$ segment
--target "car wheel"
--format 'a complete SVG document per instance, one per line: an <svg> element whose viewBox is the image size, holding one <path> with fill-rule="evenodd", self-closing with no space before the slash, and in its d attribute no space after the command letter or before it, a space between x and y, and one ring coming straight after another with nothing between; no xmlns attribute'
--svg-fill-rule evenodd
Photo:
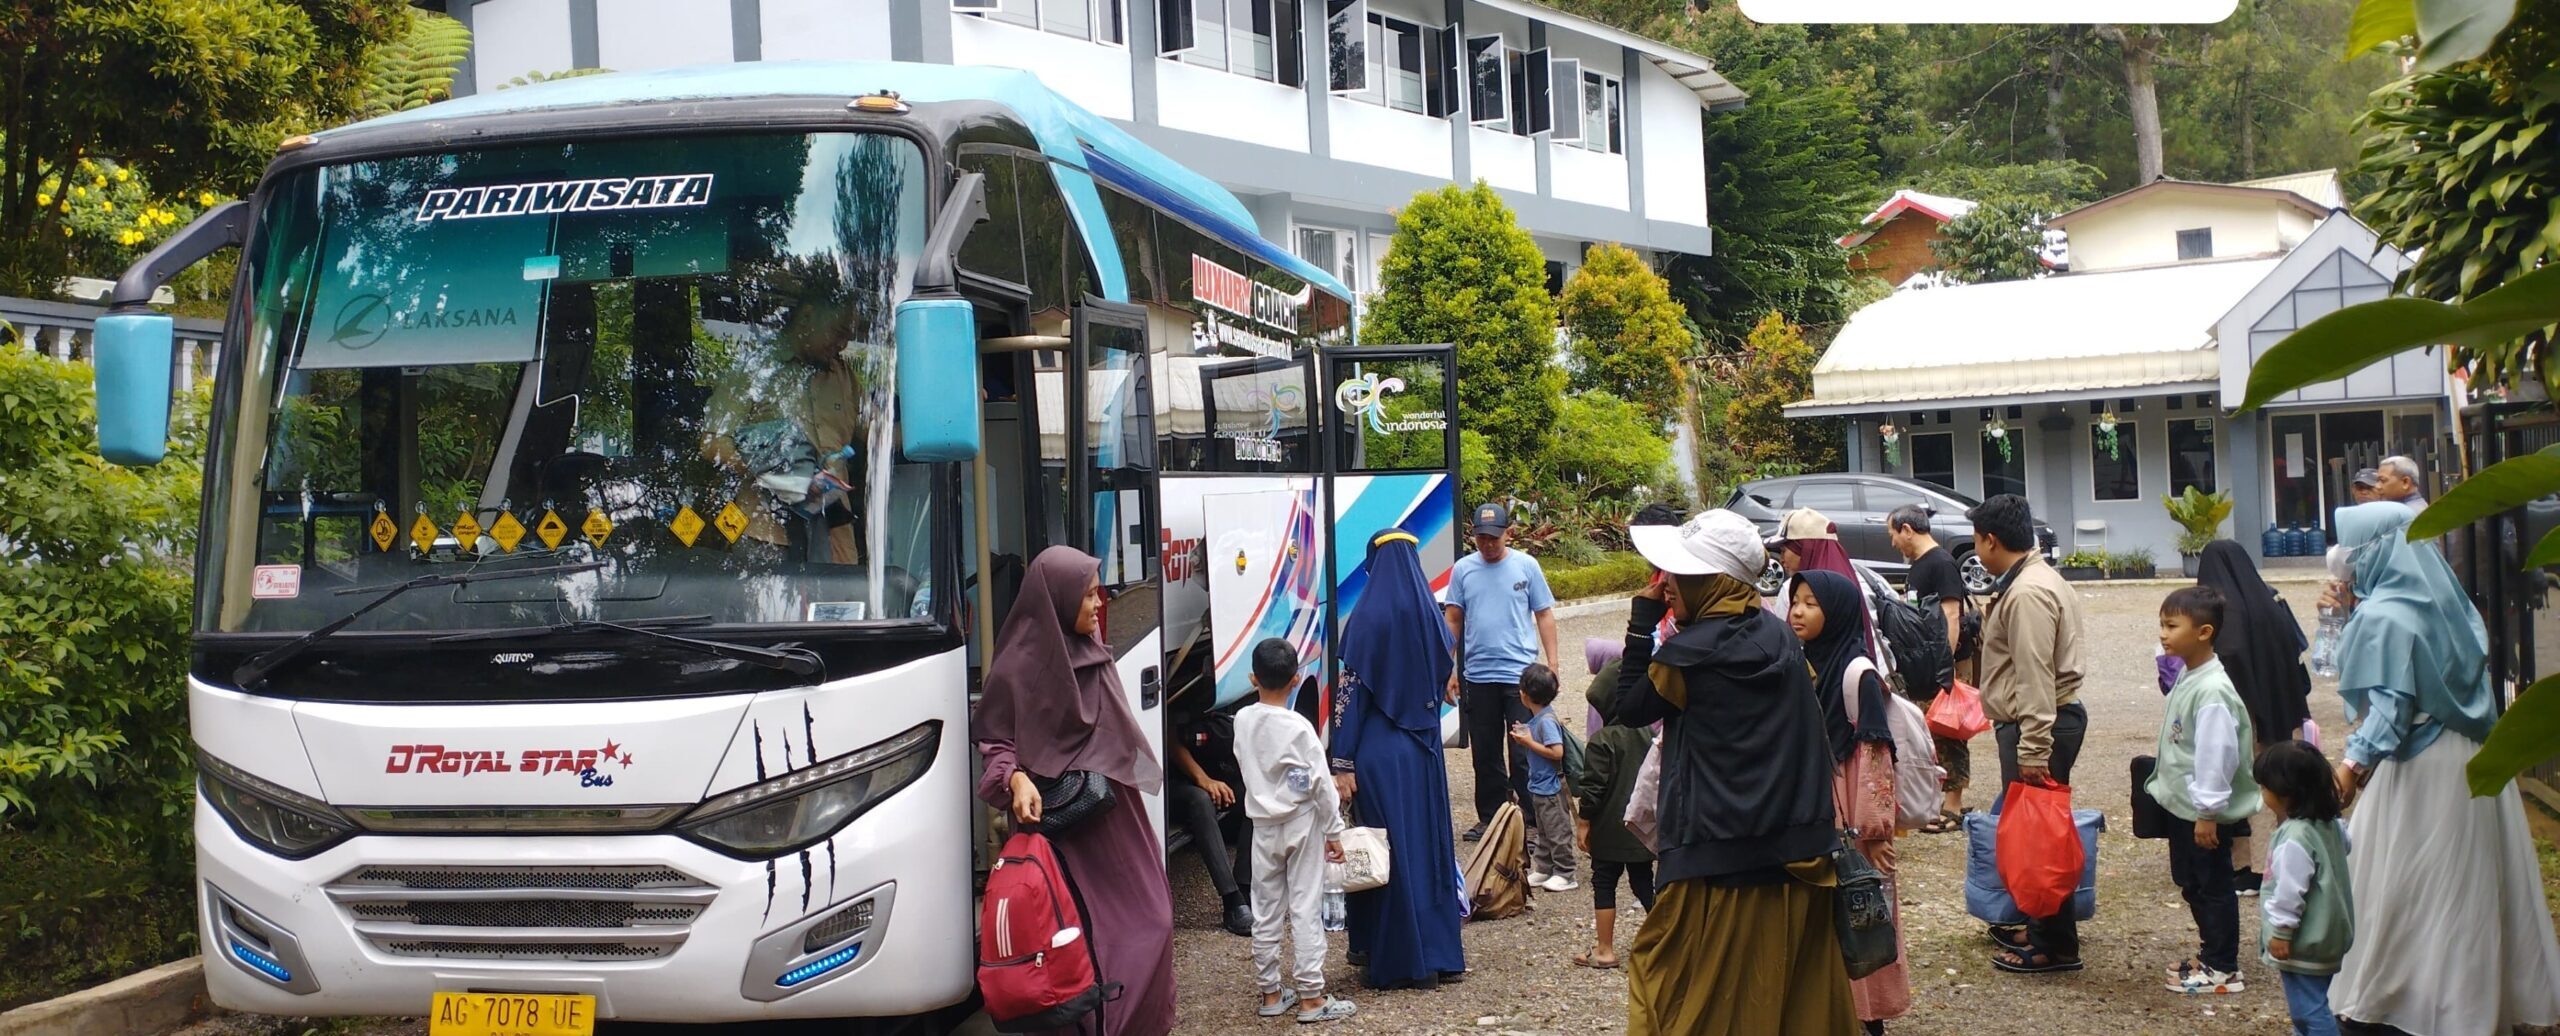
<svg viewBox="0 0 2560 1036"><path fill-rule="evenodd" d="M1759 580L1755 585L1759 593L1764 597L1774 596L1780 592L1785 580L1785 573L1779 561L1773 554L1767 561Z"/></svg>
<svg viewBox="0 0 2560 1036"><path fill-rule="evenodd" d="M1969 551L1958 556L1961 581L1969 594L1980 595L1990 592L1996 581L1976 554Z"/></svg>

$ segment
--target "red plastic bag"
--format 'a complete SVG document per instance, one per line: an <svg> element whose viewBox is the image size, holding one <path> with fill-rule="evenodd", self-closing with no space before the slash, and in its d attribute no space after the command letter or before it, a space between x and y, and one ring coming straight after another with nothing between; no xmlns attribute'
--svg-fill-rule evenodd
<svg viewBox="0 0 2560 1036"><path fill-rule="evenodd" d="M1989 729L1991 725L1984 712L1979 690L1962 680L1955 680L1950 687L1930 702L1926 715L1931 732L1937 736L1959 741L1967 741Z"/></svg>
<svg viewBox="0 0 2560 1036"><path fill-rule="evenodd" d="M2079 881L2085 861L2085 850L2071 816L2070 789L2064 785L2035 785L2013 781L2005 792L1998 822L1996 845L1997 871L2019 910L2030 918L2052 917L2065 908Z"/></svg>

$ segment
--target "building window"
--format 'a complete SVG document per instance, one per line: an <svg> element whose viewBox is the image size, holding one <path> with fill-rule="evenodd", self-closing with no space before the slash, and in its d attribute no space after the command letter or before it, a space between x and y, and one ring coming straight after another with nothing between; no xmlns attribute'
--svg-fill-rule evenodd
<svg viewBox="0 0 2560 1036"><path fill-rule="evenodd" d="M1468 118L1475 125L1506 132L1510 129L1510 78L1506 73L1506 55L1508 51L1499 35L1466 38L1464 47L1469 101Z"/></svg>
<svg viewBox="0 0 2560 1036"><path fill-rule="evenodd" d="M1124 42L1121 0L955 0L953 10L1074 38L1109 44Z"/></svg>
<svg viewBox="0 0 2560 1036"><path fill-rule="evenodd" d="M1592 151L1623 155L1623 85L1619 78L1584 70L1580 76L1580 137L1570 144Z"/></svg>
<svg viewBox="0 0 2560 1036"><path fill-rule="evenodd" d="M1347 94L1353 98L1399 110L1425 114L1446 114L1447 74L1430 59L1443 49L1446 30L1373 13L1367 17L1365 58L1368 67L1365 89Z"/></svg>
<svg viewBox="0 0 2560 1036"><path fill-rule="evenodd" d="M2214 422L2209 418L2171 420L2168 427L2168 458L2170 466L2170 496L2181 495L2191 486L2201 493L2214 493L2217 489Z"/></svg>
<svg viewBox="0 0 2560 1036"><path fill-rule="evenodd" d="M2213 254L2212 243L2212 232L2209 227L2176 231L2177 258L2182 261L2186 260L2211 258Z"/></svg>
<svg viewBox="0 0 2560 1036"><path fill-rule="evenodd" d="M1911 434L1906 432L1912 478L1951 492L1955 491L1955 482L1952 433Z"/></svg>
<svg viewBox="0 0 2560 1036"><path fill-rule="evenodd" d="M1982 477L1982 495L1986 497L2003 494L2025 495L2027 491L2026 475L2027 451L2024 435L2013 427L2005 437L2008 441L2007 449L2003 450L2001 441L1985 435L1979 436Z"/></svg>
<svg viewBox="0 0 2560 1036"><path fill-rule="evenodd" d="M2100 501L2134 500L2141 497L2136 423L2122 420L2113 427L2112 438L2095 423L2089 425L2091 437L2091 472L2093 499Z"/></svg>
<svg viewBox="0 0 2560 1036"><path fill-rule="evenodd" d="M1192 0L1193 45L1178 55L1186 63L1291 86L1302 85L1300 32L1297 0Z"/></svg>
<svg viewBox="0 0 2560 1036"><path fill-rule="evenodd" d="M1313 265L1334 275L1356 294L1362 291L1357 250L1357 236L1354 232L1321 227L1299 226L1296 233L1297 255Z"/></svg>

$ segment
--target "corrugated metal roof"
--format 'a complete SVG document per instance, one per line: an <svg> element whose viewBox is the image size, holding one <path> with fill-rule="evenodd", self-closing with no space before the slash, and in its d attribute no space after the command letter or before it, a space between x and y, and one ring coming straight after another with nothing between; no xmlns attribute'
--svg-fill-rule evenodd
<svg viewBox="0 0 2560 1036"><path fill-rule="evenodd" d="M1814 369L1814 397L1789 406L1789 410L2191 384L2219 378L2219 356L2210 333L2215 320L2275 268L2277 258L2189 263L2121 272L2058 275L2034 280L1903 291L1860 310L1845 326Z"/></svg>
<svg viewBox="0 0 2560 1036"><path fill-rule="evenodd" d="M1486 7L1568 30L1638 52L1699 97L1701 103L1713 112L1742 107L1749 95L1717 72L1712 60L1636 34L1526 0L1476 0Z"/></svg>
<svg viewBox="0 0 2560 1036"><path fill-rule="evenodd" d="M2235 182L2231 186L2256 187L2291 191L2322 207L2334 209L2344 207L2343 187L2336 169L2321 169L2310 171Z"/></svg>

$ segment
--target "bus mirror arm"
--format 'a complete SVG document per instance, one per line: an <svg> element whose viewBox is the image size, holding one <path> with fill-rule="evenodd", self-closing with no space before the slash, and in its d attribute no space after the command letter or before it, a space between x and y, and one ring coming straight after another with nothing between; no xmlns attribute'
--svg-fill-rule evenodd
<svg viewBox="0 0 2560 1036"><path fill-rule="evenodd" d="M115 283L109 301L110 310L137 310L147 306L158 289L180 272L220 250L245 244L249 226L247 202L235 199L212 208L127 268Z"/></svg>
<svg viewBox="0 0 2560 1036"><path fill-rule="evenodd" d="M915 294L919 296L948 294L956 291L958 254L969 234L977 224L988 220L983 173L965 172L958 177L930 229L914 284Z"/></svg>

